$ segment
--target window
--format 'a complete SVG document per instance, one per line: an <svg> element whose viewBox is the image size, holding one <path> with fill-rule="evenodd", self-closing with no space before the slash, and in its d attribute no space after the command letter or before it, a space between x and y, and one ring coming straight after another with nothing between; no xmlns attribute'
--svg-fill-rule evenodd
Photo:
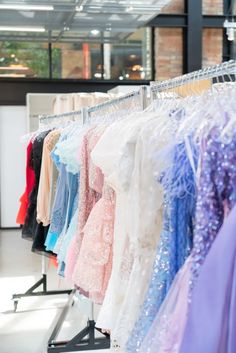
<svg viewBox="0 0 236 353"><path fill-rule="evenodd" d="M152 79L152 51L151 28L141 28L134 33L125 40L120 43L114 44L104 44L104 79L125 80L148 80Z"/></svg>
<svg viewBox="0 0 236 353"><path fill-rule="evenodd" d="M17 42L10 42L6 41L4 42L0 42L0 77L30 77L49 78L49 66L48 45L47 43Z"/></svg>
<svg viewBox="0 0 236 353"><path fill-rule="evenodd" d="M175 77L176 76L182 75L183 71L183 28L156 28L155 33L155 59L156 77L155 79L159 80L163 80Z"/></svg>
<svg viewBox="0 0 236 353"><path fill-rule="evenodd" d="M74 44L66 43L52 44L52 74L53 78L76 79L92 79L101 78L101 67L102 63L101 46L100 44L91 44L83 43Z"/></svg>

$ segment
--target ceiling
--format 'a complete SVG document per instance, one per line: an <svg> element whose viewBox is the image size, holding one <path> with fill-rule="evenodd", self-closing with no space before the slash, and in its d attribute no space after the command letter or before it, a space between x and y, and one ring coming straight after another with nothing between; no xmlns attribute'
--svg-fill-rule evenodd
<svg viewBox="0 0 236 353"><path fill-rule="evenodd" d="M159 13L162 8L170 2L170 0L41 0L22 0L14 1L0 0L0 41L9 40L23 41L76 42L100 42L109 43L118 41L124 39L138 28L143 26Z"/></svg>

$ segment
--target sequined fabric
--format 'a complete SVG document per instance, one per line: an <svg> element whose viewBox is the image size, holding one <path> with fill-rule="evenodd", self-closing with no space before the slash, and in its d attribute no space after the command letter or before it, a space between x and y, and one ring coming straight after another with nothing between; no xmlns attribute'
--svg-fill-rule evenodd
<svg viewBox="0 0 236 353"><path fill-rule="evenodd" d="M200 167L200 177L198 183L198 191L196 213L196 223L194 235L194 242L193 249L189 258L178 274L169 292L140 348L140 352L145 353L179 353L186 325L189 305L191 308L192 295L197 278L201 274L200 270L223 223L225 217L235 204L236 200L236 135L229 144L225 144L220 141L220 129L214 128L203 140L200 153L201 162Z"/></svg>
<svg viewBox="0 0 236 353"><path fill-rule="evenodd" d="M216 128L210 132L202 147L203 151L197 201L196 216L196 225L194 235L194 242L192 254L193 262L192 266L193 278L193 282L198 275L200 267L203 263L219 230L223 223L224 217L227 212L232 209L236 201L236 135L230 144L222 144L219 138L220 129Z"/></svg>
<svg viewBox="0 0 236 353"><path fill-rule="evenodd" d="M143 340L148 332L169 289L176 274L185 261L192 247L193 225L195 206L195 184L193 172L188 159L184 144L180 143L174 149L171 167L162 175L161 182L164 188L164 203L163 226L154 264L152 276L148 291L138 319L133 330L126 346L127 352L138 352ZM180 160L181 166L184 170L181 178L177 177L180 173Z"/></svg>

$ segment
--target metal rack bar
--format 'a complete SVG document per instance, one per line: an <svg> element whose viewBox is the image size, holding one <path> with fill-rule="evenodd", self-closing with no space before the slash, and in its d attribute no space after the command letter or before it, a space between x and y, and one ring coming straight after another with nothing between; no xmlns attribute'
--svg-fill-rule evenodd
<svg viewBox="0 0 236 353"><path fill-rule="evenodd" d="M222 64L212 66L183 75L172 79L159 82L152 82L150 83L151 87L151 94L174 88L196 80L201 80L213 78L224 75L235 74L236 74L236 61L234 60L230 60L230 61L222 63Z"/></svg>

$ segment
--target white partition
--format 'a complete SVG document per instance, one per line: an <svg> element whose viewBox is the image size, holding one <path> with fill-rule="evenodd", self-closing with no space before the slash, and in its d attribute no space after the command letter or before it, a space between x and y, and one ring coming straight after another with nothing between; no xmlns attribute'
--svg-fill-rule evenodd
<svg viewBox="0 0 236 353"><path fill-rule="evenodd" d="M25 162L26 146L20 142L21 137L27 132L27 125L26 106L0 106L0 217L0 227L16 227L16 216L19 206L19 198L24 190L25 184Z"/></svg>

